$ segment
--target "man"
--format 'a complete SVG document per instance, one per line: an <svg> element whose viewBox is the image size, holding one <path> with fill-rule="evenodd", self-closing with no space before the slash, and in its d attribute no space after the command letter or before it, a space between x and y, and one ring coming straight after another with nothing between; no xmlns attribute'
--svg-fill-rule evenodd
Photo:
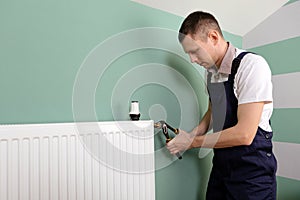
<svg viewBox="0 0 300 200"><path fill-rule="evenodd" d="M250 200L276 199L276 176L277 162L272 150L272 130L269 122L273 108L271 72L267 63L261 56L251 53L244 54L242 50L236 48L224 39L217 21L210 13L198 11L189 15L184 21L179 31L179 40L184 50L189 56L192 63L196 63L204 67L207 71L207 85L209 97L209 108L197 127L190 133L182 131L171 141L166 145L171 154L175 154L191 148L201 147L206 148L214 148L213 165L209 180L206 197L210 200L227 199ZM209 129L211 124L213 128L213 133L205 135Z"/></svg>

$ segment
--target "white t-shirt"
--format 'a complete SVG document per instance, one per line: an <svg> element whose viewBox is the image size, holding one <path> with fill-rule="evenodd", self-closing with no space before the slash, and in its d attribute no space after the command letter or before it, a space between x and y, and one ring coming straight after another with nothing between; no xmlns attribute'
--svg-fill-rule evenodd
<svg viewBox="0 0 300 200"><path fill-rule="evenodd" d="M264 105L262 115L259 123L259 127L266 131L272 131L271 127L269 124L269 120L272 114L273 110L272 84L271 79L271 71L268 64L263 57L255 54L250 53L245 55L241 62L237 72L235 76L234 83L234 92L237 99L239 105L242 104L254 102L268 102ZM215 70L208 70L213 73L211 79L211 83L218 82L223 82L228 80L228 74L219 73ZM235 58L244 50L236 49L236 53Z"/></svg>

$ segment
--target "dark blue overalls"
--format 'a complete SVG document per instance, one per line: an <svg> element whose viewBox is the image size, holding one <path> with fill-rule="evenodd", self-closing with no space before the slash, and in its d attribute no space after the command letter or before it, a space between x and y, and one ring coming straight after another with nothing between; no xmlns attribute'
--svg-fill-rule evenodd
<svg viewBox="0 0 300 200"><path fill-rule="evenodd" d="M265 131L259 127L258 127L256 135L251 145L247 146L239 146L227 148L214 149L213 166L208 185L206 197L207 200L224 200L228 199L243 200L263 200L267 199L274 200L276 199L276 176L277 162L272 150L272 144L271 140L274 133ZM229 76L228 81L220 83L211 83L211 79L212 73L208 73L207 83L212 109L213 124L214 132L220 131L233 126L237 124L237 113L238 101L235 96L233 87L235 75L239 66L241 60L245 54L250 52L242 52L232 63L231 73Z"/></svg>

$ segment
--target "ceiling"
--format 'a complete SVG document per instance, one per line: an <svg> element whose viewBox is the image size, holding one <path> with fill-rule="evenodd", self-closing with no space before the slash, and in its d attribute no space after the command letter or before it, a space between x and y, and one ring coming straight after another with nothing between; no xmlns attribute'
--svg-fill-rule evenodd
<svg viewBox="0 0 300 200"><path fill-rule="evenodd" d="M184 0L184 4L182 0L131 0L153 8L159 9L179 16L185 17L193 11L200 10L209 12L215 15L222 29L223 30L236 35L243 36L246 34L271 15L290 0L225 0Z"/></svg>

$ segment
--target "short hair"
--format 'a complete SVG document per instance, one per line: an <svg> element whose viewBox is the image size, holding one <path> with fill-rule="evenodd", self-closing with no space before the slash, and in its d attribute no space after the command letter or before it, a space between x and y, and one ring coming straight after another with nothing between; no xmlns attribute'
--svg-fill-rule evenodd
<svg viewBox="0 0 300 200"><path fill-rule="evenodd" d="M183 22L179 30L179 33L178 38L180 42L182 42L186 35L190 34L193 35L197 33L200 33L200 37L205 41L206 41L207 37L206 37L210 29L216 30L223 38L223 35L220 27L217 20L216 19L212 14L206 12L200 11L195 11L187 16Z"/></svg>

